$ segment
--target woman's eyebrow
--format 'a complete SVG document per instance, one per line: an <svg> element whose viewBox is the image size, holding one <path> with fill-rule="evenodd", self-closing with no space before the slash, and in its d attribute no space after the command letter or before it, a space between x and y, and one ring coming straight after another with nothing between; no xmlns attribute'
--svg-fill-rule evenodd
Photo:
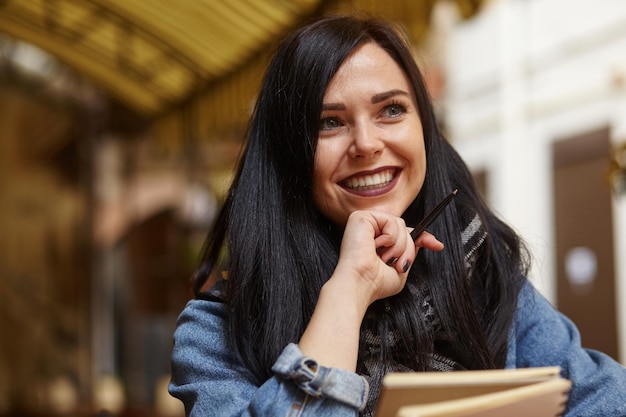
<svg viewBox="0 0 626 417"><path fill-rule="evenodd" d="M409 93L403 90L397 89L392 90L376 94L372 96L371 101L372 104L376 104L384 101L397 95L401 95L403 96L410 97ZM345 110L346 108L345 104L341 103L323 103L322 108L323 111L332 111Z"/></svg>
<svg viewBox="0 0 626 417"><path fill-rule="evenodd" d="M325 111L330 111L345 110L346 108L344 104L340 103L324 103L322 106L322 110Z"/></svg>
<svg viewBox="0 0 626 417"><path fill-rule="evenodd" d="M396 89L374 95L371 99L372 104L374 104L379 103L397 95L403 95L409 97L410 97L410 94L403 90Z"/></svg>

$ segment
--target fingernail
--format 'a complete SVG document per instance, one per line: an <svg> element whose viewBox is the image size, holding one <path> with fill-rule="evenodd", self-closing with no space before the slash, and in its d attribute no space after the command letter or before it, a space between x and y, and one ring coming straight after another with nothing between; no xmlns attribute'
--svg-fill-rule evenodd
<svg viewBox="0 0 626 417"><path fill-rule="evenodd" d="M409 260L406 260L403 264L402 268L405 273L407 272L411 264Z"/></svg>
<svg viewBox="0 0 626 417"><path fill-rule="evenodd" d="M389 266L390 266L396 263L398 259L397 257L394 257L390 259L385 263Z"/></svg>

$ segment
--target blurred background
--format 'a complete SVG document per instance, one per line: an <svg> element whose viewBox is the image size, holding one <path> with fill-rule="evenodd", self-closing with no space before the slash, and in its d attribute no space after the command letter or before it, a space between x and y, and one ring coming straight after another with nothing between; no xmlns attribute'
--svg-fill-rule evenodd
<svg viewBox="0 0 626 417"><path fill-rule="evenodd" d="M491 206L523 235L535 256L531 279L548 298L579 325L584 343L626 363L626 283L626 1L617 0L270 0L2 0L0 12L0 416L181 416L183 407L167 394L171 337L177 316L190 296L189 279L208 228L230 182L251 107L272 47L283 35L310 18L329 13L363 11L402 24L414 46L445 134L467 161Z"/></svg>

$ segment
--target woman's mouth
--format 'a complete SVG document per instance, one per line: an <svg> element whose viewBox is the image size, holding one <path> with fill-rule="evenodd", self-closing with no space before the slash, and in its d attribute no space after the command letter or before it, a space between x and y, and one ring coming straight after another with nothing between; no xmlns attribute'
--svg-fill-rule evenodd
<svg viewBox="0 0 626 417"><path fill-rule="evenodd" d="M366 191L379 188L382 188L388 185L393 181L395 173L395 169L387 169L373 174L350 177L341 183L350 190L359 191Z"/></svg>

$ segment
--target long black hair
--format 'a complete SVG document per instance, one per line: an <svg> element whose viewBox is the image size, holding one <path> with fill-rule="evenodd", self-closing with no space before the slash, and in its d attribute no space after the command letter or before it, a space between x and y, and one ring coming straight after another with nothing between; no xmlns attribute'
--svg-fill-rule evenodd
<svg viewBox="0 0 626 417"><path fill-rule="evenodd" d="M407 224L416 224L425 212L453 189L460 190L454 202L429 230L447 245L443 252L419 251L407 282L427 289L449 340L447 353L464 367L471 369L503 367L506 357L508 332L525 272L525 258L517 235L490 211L483 201L464 162L442 135L437 125L429 95L408 43L398 30L389 24L375 19L333 15L307 25L288 36L278 47L268 67L248 129L246 146L234 180L220 213L207 239L201 263L195 278L196 296L202 296L208 277L225 268L227 275L226 302L228 306L229 337L246 364L261 383L272 374L269 370L287 343L298 341L312 314L322 285L331 276L338 259L341 231L317 210L312 200L311 181L323 98L326 88L342 63L357 47L367 42L374 42L383 48L406 73L413 87L422 124L428 164L424 185L418 196L403 215ZM385 309L377 301L369 309L385 311L369 330L381 335L381 361L398 361L398 356L387 348L384 332L391 326L398 330L406 352L406 365L415 370L427 370L426 356L436 350L432 331L421 323L421 311L407 288L385 301ZM477 215L486 236L468 264L460 233Z"/></svg>

